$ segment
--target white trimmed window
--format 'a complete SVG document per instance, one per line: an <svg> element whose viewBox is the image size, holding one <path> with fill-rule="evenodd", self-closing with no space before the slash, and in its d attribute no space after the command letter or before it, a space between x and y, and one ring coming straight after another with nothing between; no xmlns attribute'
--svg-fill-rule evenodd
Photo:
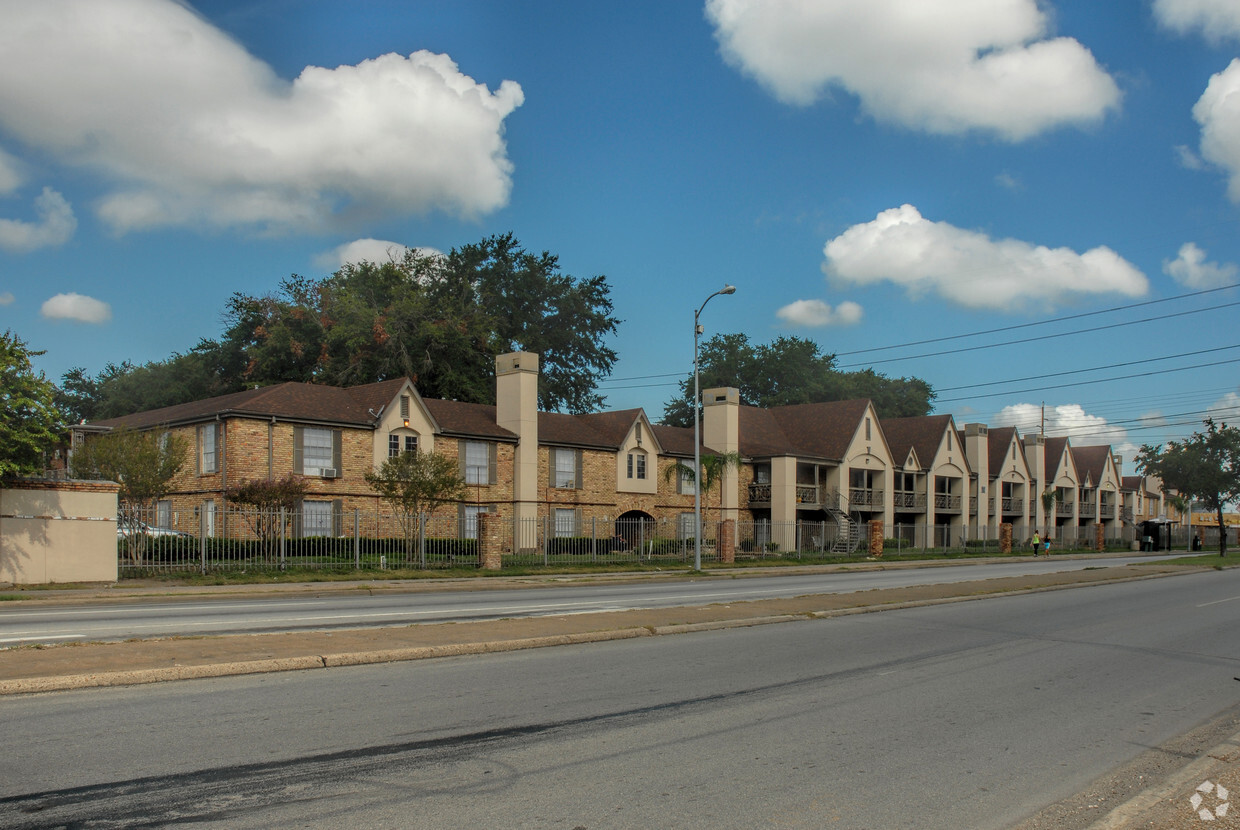
<svg viewBox="0 0 1240 830"><path fill-rule="evenodd" d="M322 501L304 500L302 506L301 536L306 537L330 536L332 532L332 501Z"/></svg>
<svg viewBox="0 0 1240 830"><path fill-rule="evenodd" d="M461 512L462 525L461 534L463 538L470 539L478 539L478 515L489 512L489 506L481 505L462 505L462 514Z"/></svg>
<svg viewBox="0 0 1240 830"><path fill-rule="evenodd" d="M418 447L418 436L406 434L389 433L388 452L390 458L396 457L403 452L408 453L417 451Z"/></svg>
<svg viewBox="0 0 1240 830"><path fill-rule="evenodd" d="M332 429L307 427L303 433L303 471L308 474L321 474L321 470L333 468L333 433Z"/></svg>
<svg viewBox="0 0 1240 830"><path fill-rule="evenodd" d="M694 474L694 461L680 461L679 488L679 494L694 494L696 491L696 477Z"/></svg>
<svg viewBox="0 0 1240 830"><path fill-rule="evenodd" d="M581 469L580 464L581 454L578 450L558 448L552 448L552 481L551 486L555 488L579 489L581 482L580 475Z"/></svg>
<svg viewBox="0 0 1240 830"><path fill-rule="evenodd" d="M218 424L209 424L198 427L197 431L199 448L199 474L207 474L219 472L217 445Z"/></svg>
<svg viewBox="0 0 1240 830"><path fill-rule="evenodd" d="M683 540L692 539L695 534L695 513L691 512L681 512L678 517L678 539Z"/></svg>
<svg viewBox="0 0 1240 830"><path fill-rule="evenodd" d="M554 530L556 538L565 538L577 536L578 514L576 509L568 508L556 508L554 512L554 521L555 525Z"/></svg>
<svg viewBox="0 0 1240 830"><path fill-rule="evenodd" d="M637 450L629 453L627 459L627 478L631 479L642 480L646 480L646 465L647 461L645 452L641 450Z"/></svg>
<svg viewBox="0 0 1240 830"><path fill-rule="evenodd" d="M466 484L479 485L488 485L494 483L493 473L494 465L494 445L486 442L476 441L464 441L461 452L462 460L462 471Z"/></svg>

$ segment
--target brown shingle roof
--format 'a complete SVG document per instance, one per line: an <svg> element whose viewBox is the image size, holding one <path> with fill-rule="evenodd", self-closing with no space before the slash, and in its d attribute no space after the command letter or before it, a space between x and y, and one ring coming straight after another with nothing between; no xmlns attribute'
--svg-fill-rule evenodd
<svg viewBox="0 0 1240 830"><path fill-rule="evenodd" d="M616 450L621 446L635 422L641 415L642 409L631 409L612 412L585 414L538 413L539 444L555 444Z"/></svg>
<svg viewBox="0 0 1240 830"><path fill-rule="evenodd" d="M842 459L869 405L868 399L795 405L767 409L745 406L739 407L740 449L742 455L752 458L785 455L838 461ZM881 426L876 425L874 440L882 442Z"/></svg>
<svg viewBox="0 0 1240 830"><path fill-rule="evenodd" d="M496 424L496 407L492 405L433 399L423 399L423 403L445 434L457 436L474 437L508 441L516 441L517 437L515 433Z"/></svg>
<svg viewBox="0 0 1240 830"><path fill-rule="evenodd" d="M1045 441L1046 475L1048 484L1054 483L1060 472L1059 468L1063 459L1065 448L1068 444L1068 437L1046 437Z"/></svg>
<svg viewBox="0 0 1240 830"><path fill-rule="evenodd" d="M139 429L163 425L173 425L213 419L217 416L242 415L257 417L277 417L307 421L372 426L373 420L367 412L367 393L359 399L351 394L348 389L313 384L289 382L99 421L94 425L111 427L124 426Z"/></svg>
<svg viewBox="0 0 1240 830"><path fill-rule="evenodd" d="M219 416L243 416L326 423L373 429L378 420L370 412L377 414L392 401L406 383L405 379L398 378L376 383L344 388L323 385L290 382L99 421L95 425L108 427L127 426L139 429L209 420ZM445 434L514 441L515 433L496 425L495 406L423 398L426 408Z"/></svg>
<svg viewBox="0 0 1240 830"><path fill-rule="evenodd" d="M677 427L655 424L651 426L654 434L665 454L691 458L694 454L694 431L692 427ZM701 451L710 452L708 448L703 446Z"/></svg>
<svg viewBox="0 0 1240 830"><path fill-rule="evenodd" d="M994 478L1002 473L1002 466L1016 434L1016 427L1001 427L989 428L987 437L988 467L989 475Z"/></svg>
<svg viewBox="0 0 1240 830"><path fill-rule="evenodd" d="M1092 445L1071 448L1074 463L1082 482L1088 479L1095 487L1101 481L1105 471L1106 462L1110 455L1111 449L1109 445Z"/></svg>
<svg viewBox="0 0 1240 830"><path fill-rule="evenodd" d="M927 416L887 419L881 419L881 426L896 465L903 464L911 449L915 454L922 465L932 465L947 430L952 428L952 417L948 415L931 415Z"/></svg>

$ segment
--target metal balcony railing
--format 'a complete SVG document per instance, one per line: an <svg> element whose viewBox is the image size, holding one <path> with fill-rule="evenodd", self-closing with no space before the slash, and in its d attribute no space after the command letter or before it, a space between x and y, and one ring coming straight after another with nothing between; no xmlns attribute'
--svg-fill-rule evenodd
<svg viewBox="0 0 1240 830"><path fill-rule="evenodd" d="M893 496L893 505L896 510L907 511L924 511L927 504L927 499L925 494L906 491L894 491Z"/></svg>

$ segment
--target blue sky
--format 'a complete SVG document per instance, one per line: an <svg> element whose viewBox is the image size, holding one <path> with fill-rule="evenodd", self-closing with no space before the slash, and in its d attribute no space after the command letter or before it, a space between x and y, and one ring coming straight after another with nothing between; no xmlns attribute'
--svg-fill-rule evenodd
<svg viewBox="0 0 1240 830"><path fill-rule="evenodd" d="M1240 270L1240 6L1233 0L1055 0L745 0L589 2L241 0L0 0L0 324L44 352L35 365L54 381L70 368L162 359L221 333L220 313L232 292L267 294L291 273L320 278L349 257L380 258L391 245L447 249L511 230L528 249L556 252L566 274L608 276L620 324L614 377L602 387L610 408L645 407L654 419L692 365L692 313L710 293L731 282L738 293L712 300L702 317L707 334L742 331L757 343L785 334L814 339L843 366L927 379L956 420L1037 429L1045 404L1047 432L1131 450L1191 431L1207 412L1233 419L1240 405L1239 291Z"/></svg>

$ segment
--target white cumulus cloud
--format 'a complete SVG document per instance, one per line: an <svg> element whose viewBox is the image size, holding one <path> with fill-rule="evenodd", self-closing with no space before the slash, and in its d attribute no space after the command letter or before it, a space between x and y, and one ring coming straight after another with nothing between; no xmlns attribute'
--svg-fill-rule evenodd
<svg viewBox="0 0 1240 830"><path fill-rule="evenodd" d="M1240 396L1235 392L1229 392L1209 406L1207 410L1207 416L1211 417L1217 422L1225 422L1231 425L1240 425Z"/></svg>
<svg viewBox="0 0 1240 830"><path fill-rule="evenodd" d="M1181 285L1195 289L1205 289L1234 284L1240 271L1240 267L1233 263L1220 264L1206 261L1206 252L1193 243L1189 242L1182 245L1175 260L1163 260L1163 271Z"/></svg>
<svg viewBox="0 0 1240 830"><path fill-rule="evenodd" d="M1163 25L1182 34L1197 29L1208 39L1216 41L1225 36L1240 37L1240 5L1234 0L1154 0L1153 9L1155 17Z"/></svg>
<svg viewBox="0 0 1240 830"><path fill-rule="evenodd" d="M17 159L0 149L0 195L12 193L17 190L23 179L19 169L20 165Z"/></svg>
<svg viewBox="0 0 1240 830"><path fill-rule="evenodd" d="M1193 108L1193 115L1201 128L1201 156L1206 160L1224 169L1230 176L1229 195L1233 201L1240 202L1240 58L1233 60L1226 69L1212 77L1205 91Z"/></svg>
<svg viewBox="0 0 1240 830"><path fill-rule="evenodd" d="M776 316L783 321L794 325L811 327L840 326L854 325L862 320L863 310L859 304L849 301L842 302L834 308L820 300L813 299L809 300L797 300L777 310Z"/></svg>
<svg viewBox="0 0 1240 830"><path fill-rule="evenodd" d="M933 293L964 307L1014 311L1031 306L1044 310L1081 295L1116 294L1133 297L1147 293L1148 281L1141 272L1109 248L1100 246L1081 253L1065 248L1050 248L1012 239L993 239L982 233L924 219L916 208L908 204L881 212L872 222L855 225L825 244L823 270L832 280L861 285L889 282L900 285L914 298Z"/></svg>
<svg viewBox="0 0 1240 830"><path fill-rule="evenodd" d="M1048 36L1049 20L1035 0L794 0L706 0L706 11L726 61L757 80L783 102L805 106L836 87L858 97L862 108L878 120L938 134L959 134L974 130L990 132L1015 142L1061 126L1094 123L1119 106L1121 94L1113 78L1098 65L1091 52L1074 38Z"/></svg>
<svg viewBox="0 0 1240 830"><path fill-rule="evenodd" d="M59 192L45 187L34 203L38 221L30 222L11 219L0 219L0 249L13 252L23 253L46 247L64 244L72 237L76 229L77 221L71 206Z"/></svg>
<svg viewBox="0 0 1240 830"><path fill-rule="evenodd" d="M1039 404L1022 403L1004 407L989 420L991 426L1014 426L1023 434L1036 434L1045 424L1045 434L1049 437L1068 437L1073 446L1110 445L1113 452L1128 458L1134 457L1138 447L1130 438L1126 428L1111 424L1104 417L1088 414L1080 404L1071 404L1043 407Z"/></svg>
<svg viewBox="0 0 1240 830"><path fill-rule="evenodd" d="M0 292L0 306L7 306L12 304L15 300L14 295L10 292Z"/></svg>
<svg viewBox="0 0 1240 830"><path fill-rule="evenodd" d="M419 247L411 249L399 243L371 238L363 238L346 243L316 256L313 263L318 267L334 271L349 263L356 263L367 261L378 264L401 261L407 253L411 251L420 256L443 256L442 251L428 247Z"/></svg>
<svg viewBox="0 0 1240 830"><path fill-rule="evenodd" d="M449 56L423 51L382 55L353 66L307 67L290 83L188 7L175 0L42 0L0 0L0 131L71 164L103 172L118 185L101 200L99 215L118 232L168 225L242 226L271 230L319 229L370 215L438 210L475 217L507 204L512 170L503 137L504 119L524 102L521 86L506 80L494 92L461 72Z"/></svg>
<svg viewBox="0 0 1240 830"><path fill-rule="evenodd" d="M98 324L109 321L112 316L110 305L94 298L76 293L60 293L44 302L41 308L42 316L49 319L62 319L80 322Z"/></svg>

